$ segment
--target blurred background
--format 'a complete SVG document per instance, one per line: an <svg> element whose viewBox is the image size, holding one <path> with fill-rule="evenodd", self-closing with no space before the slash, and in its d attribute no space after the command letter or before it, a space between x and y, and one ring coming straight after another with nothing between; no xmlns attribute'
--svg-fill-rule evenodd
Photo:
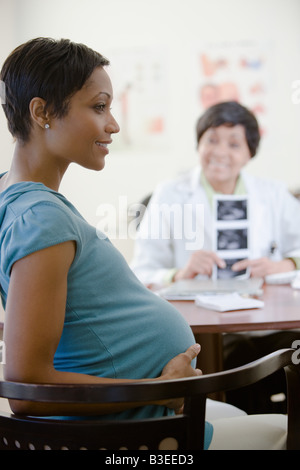
<svg viewBox="0 0 300 470"><path fill-rule="evenodd" d="M197 164L195 124L197 118L207 106L221 100L236 99L256 113L263 137L259 152L246 169L252 173L284 181L292 192L300 187L300 0L184 0L52 0L48 3L37 0L0 0L0 63L19 44L38 36L62 37L87 44L109 58L111 65L108 70L113 82L114 92L113 112L121 127L121 132L115 138L103 172L97 174L72 165L59 190L75 204L90 223L103 229L107 226L108 234L127 260L131 260L134 239L126 232L127 210L153 190L157 183ZM13 142L7 128L2 110L0 116L0 131L1 147L0 172L8 169L13 151ZM116 222L116 231L111 230L107 210Z"/></svg>

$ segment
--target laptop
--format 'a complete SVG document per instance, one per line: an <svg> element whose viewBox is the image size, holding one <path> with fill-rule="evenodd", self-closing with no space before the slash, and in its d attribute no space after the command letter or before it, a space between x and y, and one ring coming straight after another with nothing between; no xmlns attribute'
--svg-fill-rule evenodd
<svg viewBox="0 0 300 470"><path fill-rule="evenodd" d="M233 278L229 279L204 279L202 280L198 279L184 280L178 281L167 287L162 289L156 293L168 300L195 300L195 297L200 294L220 294L237 292L242 295L258 295L262 293L262 286L264 282L262 278L252 278L242 279Z"/></svg>

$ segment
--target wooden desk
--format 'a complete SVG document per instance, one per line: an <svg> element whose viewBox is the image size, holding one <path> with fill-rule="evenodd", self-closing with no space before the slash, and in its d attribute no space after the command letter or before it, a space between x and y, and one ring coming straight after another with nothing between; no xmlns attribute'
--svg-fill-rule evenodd
<svg viewBox="0 0 300 470"><path fill-rule="evenodd" d="M262 299L265 303L264 308L222 313L203 308L197 307L193 301L171 301L172 305L182 314L191 327L194 333L197 342L201 343L202 351L199 356L198 366L202 369L204 373L210 373L222 370L222 333L254 331L261 330L274 330L295 329L300 328L300 290L293 289L288 285L265 285Z"/></svg>

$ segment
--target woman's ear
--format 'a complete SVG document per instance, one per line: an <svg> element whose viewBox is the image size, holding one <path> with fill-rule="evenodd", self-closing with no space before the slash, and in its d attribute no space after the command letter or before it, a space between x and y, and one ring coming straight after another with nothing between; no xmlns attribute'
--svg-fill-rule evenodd
<svg viewBox="0 0 300 470"><path fill-rule="evenodd" d="M31 101L29 105L30 114L32 119L36 124L42 128L45 128L49 121L49 115L47 111L46 110L46 101L43 99L38 97L34 97Z"/></svg>

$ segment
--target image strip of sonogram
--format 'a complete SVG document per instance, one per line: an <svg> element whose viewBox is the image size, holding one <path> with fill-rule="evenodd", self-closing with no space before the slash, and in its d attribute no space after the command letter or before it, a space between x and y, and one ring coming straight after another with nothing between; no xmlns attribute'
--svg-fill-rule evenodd
<svg viewBox="0 0 300 470"><path fill-rule="evenodd" d="M233 200L217 199L217 205L216 209L217 213L217 220L221 221L225 221L248 220L248 210L247 199L243 198L243 199L235 197Z"/></svg>
<svg viewBox="0 0 300 470"><path fill-rule="evenodd" d="M240 277L248 277L247 270L236 272L231 269L235 263L249 257L249 209L247 196L225 195L215 195L213 209L214 217L214 229L213 250L226 262L226 267L223 269L215 267L213 277L219 279L226 279Z"/></svg>
<svg viewBox="0 0 300 470"><path fill-rule="evenodd" d="M243 250L248 248L248 227L243 229L224 229L218 230L216 235L217 239L217 251L224 250L238 250L242 249Z"/></svg>

